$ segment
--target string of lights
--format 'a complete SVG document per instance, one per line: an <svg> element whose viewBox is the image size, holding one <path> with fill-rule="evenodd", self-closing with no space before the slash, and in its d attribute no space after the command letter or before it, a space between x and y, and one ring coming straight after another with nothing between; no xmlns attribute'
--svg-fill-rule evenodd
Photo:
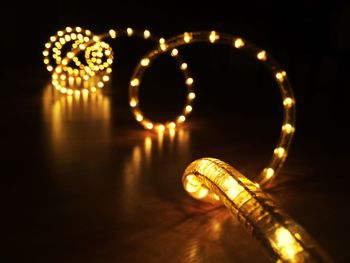
<svg viewBox="0 0 350 263"><path fill-rule="evenodd" d="M323 251L301 226L284 213L274 203L259 187L231 166L217 159L209 158L202 158L191 163L186 169L183 175L183 185L187 192L193 197L197 199L214 203L222 202L229 210L245 227L252 235L258 239L265 249L272 262L291 262L295 263L304 262L332 262L328 255Z"/></svg>
<svg viewBox="0 0 350 263"><path fill-rule="evenodd" d="M64 94L71 95L78 95L81 93L87 94L90 92L94 93L103 88L111 79L112 65L114 60L113 51L110 45L105 41L125 37L135 37L151 41L158 44L161 49L164 48L165 39L154 36L148 29L142 30L136 30L131 28L121 29L111 29L107 32L103 34L97 35L86 29L79 27L67 27L63 30L59 30L55 35L51 36L45 46L43 53L43 61L48 71L52 73L51 78L51 83L55 89ZM184 62L179 53L172 52L171 55L176 61L187 79L192 79L186 62ZM148 66L148 61L143 59L140 63L141 66ZM129 105L133 107L138 101L132 100ZM132 83L137 85L137 80Z"/></svg>
<svg viewBox="0 0 350 263"><path fill-rule="evenodd" d="M252 43L237 36L210 31L187 32L168 39L154 37L149 30L139 31L128 28L124 30L109 30L107 34L95 35L88 30L68 27L50 38L49 42L45 44L44 57L44 62L48 71L52 72L52 85L59 91L68 95L93 92L103 88L110 78L114 56L112 48L104 40L109 38L113 39L122 36L136 36L157 42L156 48L147 53L140 61L136 67L129 84L129 104L134 117L144 128L162 133L167 130L172 132L187 119L193 108L192 104L196 96L193 90L194 80L188 69L188 64L180 57L178 48L197 42L205 42L211 44L223 44L248 53L266 66L272 74L279 88L282 98L283 120L280 137L269 163L262 171L253 182L229 165L219 160L211 158L203 158L193 162L186 169L183 176L183 184L186 191L194 198L213 203L223 203L265 247L271 260L275 262L333 262L312 239L305 230L284 213L260 189L273 179L279 171L286 160L295 130L295 99L286 73L269 54ZM186 102L181 113L173 119L165 122L156 122L147 117L141 109L139 101L139 91L144 74L156 59L163 54L169 54L176 59L184 75L187 94ZM63 46L72 41L70 50L63 56Z"/></svg>
<svg viewBox="0 0 350 263"><path fill-rule="evenodd" d="M282 98L282 104L284 112L280 138L274 150L273 155L269 163L255 180L260 185L264 185L270 181L276 175L286 159L295 130L295 101L292 90L285 71L277 63L265 50L259 48L250 42L238 37L232 35L220 33L213 31L204 31L200 32L186 32L169 39L160 46L146 54L146 56L142 58L141 62L147 60L147 66L142 66L141 63L137 66L133 74L129 87L129 95L130 102L137 102L139 89L144 74L146 70L160 55L168 52L177 54L179 47L197 42L207 42L211 44L222 44L230 46L237 49L245 51L266 65L274 77L279 88ZM192 101L195 97L195 93L192 90L193 78L187 78L186 83L188 87L187 103L181 115L174 120L164 123L154 123L144 115L138 103L133 104L132 110L135 117L146 129L154 129L158 131L164 131L165 128L172 129L177 125L184 122L187 116L192 110Z"/></svg>

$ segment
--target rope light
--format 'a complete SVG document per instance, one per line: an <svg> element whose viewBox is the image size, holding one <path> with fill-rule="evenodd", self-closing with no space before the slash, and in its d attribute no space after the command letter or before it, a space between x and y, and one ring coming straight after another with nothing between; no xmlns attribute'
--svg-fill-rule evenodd
<svg viewBox="0 0 350 263"><path fill-rule="evenodd" d="M143 113L138 102L139 101L138 94L140 85L142 81L143 75L149 66L162 54L168 52L172 53L180 47L186 45L197 42L207 42L213 44L222 44L230 46L237 49L245 51L267 66L276 81L280 91L282 99L282 104L284 112L280 138L276 146L272 157L266 168L261 172L256 181L259 185L263 185L270 181L276 175L286 159L295 129L295 101L291 87L287 77L286 73L268 53L250 42L238 37L232 35L220 33L213 31L202 31L200 32L188 32L174 37L161 43L167 47L164 48L159 47L149 52L142 58L141 62L136 68L133 74L129 89L130 106L135 117L145 128L163 131L167 128L171 129L184 122L187 116L192 110L192 101L196 96L192 89L193 80L190 76L185 80L188 87L187 102L181 114L174 120L164 123L156 123L147 118ZM147 61L147 67L141 65L143 61ZM187 63L183 66L187 69Z"/></svg>
<svg viewBox="0 0 350 263"><path fill-rule="evenodd" d="M302 227L284 213L274 203L259 187L231 166L217 159L209 158L202 158L191 163L186 169L183 175L183 185L187 192L193 197L197 199L214 203L223 202L230 212L241 221L245 228L251 232L254 237L258 239L265 249L272 262L291 262L295 263L318 262L332 262L328 255L323 251Z"/></svg>
<svg viewBox="0 0 350 263"><path fill-rule="evenodd" d="M43 61L48 71L52 73L52 78L51 82L54 87L62 93L70 95L84 93L84 94L93 93L104 87L111 79L112 65L114 60L112 47L104 40L126 37L136 37L151 41L159 44L159 48L166 51L165 39L155 37L148 29L144 30L136 30L129 28L119 30L111 29L106 33L99 35L94 34L89 30L78 27L67 27L63 30L58 31L55 35L51 36L46 44L43 53ZM176 49L170 54L177 62L182 72L185 74L186 80L191 79L193 80L187 67L187 63L184 62ZM149 62L146 58L139 63L143 67L147 67ZM131 100L130 106L137 104L137 100ZM132 84L137 86L137 80L133 80Z"/></svg>
<svg viewBox="0 0 350 263"><path fill-rule="evenodd" d="M197 42L206 42L212 44L223 44L246 52L268 67L279 88L282 97L283 119L280 138L274 150L270 162L253 182L229 165L219 160L211 158L203 158L195 161L186 168L182 179L185 190L194 198L213 203L223 203L265 247L271 260L275 262L333 262L312 239L303 228L286 215L262 192L261 187L271 181L279 171L287 157L295 129L295 100L286 73L266 51L239 37L212 31L189 32L167 39L154 37L149 30L140 31L129 28L122 30L111 29L106 33L97 36L90 31L77 27L69 27L57 32L46 44L43 53L46 69L52 73L52 85L62 93L69 95L87 94L103 88L110 79L113 61L113 50L105 40L121 37L138 37L157 42L157 47L145 55L137 65L129 84L129 104L134 117L144 128L162 133L166 130L173 132L176 127L186 121L187 117L193 110L193 101L196 97L193 87L195 82L188 69L188 65L179 54L179 47ZM175 58L184 75L187 93L186 102L181 113L175 119L164 122L155 122L145 116L141 109L139 101L139 90L145 72L159 56L166 53Z"/></svg>

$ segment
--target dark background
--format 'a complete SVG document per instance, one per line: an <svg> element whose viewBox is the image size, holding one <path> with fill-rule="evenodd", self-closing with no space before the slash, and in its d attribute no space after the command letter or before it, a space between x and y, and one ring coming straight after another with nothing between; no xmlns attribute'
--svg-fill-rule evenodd
<svg viewBox="0 0 350 263"><path fill-rule="evenodd" d="M94 119L84 122L78 117L66 120L71 134L62 142L64 150L61 157L52 156L47 122L43 118L42 94L50 78L42 63L42 49L49 36L68 26L80 26L100 34L111 28L149 29L156 35L169 37L185 31L214 30L241 36L268 51L286 70L294 90L297 102L297 133L285 170L287 180L282 180L270 191L275 200L301 223L326 249L338 262L349 262L347 231L349 171L347 167L349 140L348 110L350 23L350 4L345 1L268 1L214 1L207 4L184 1L165 2L157 1L122 1L89 3L56 1L40 3L12 1L1 7L1 95L1 141L3 169L4 234L1 239L6 245L5 262L22 262L26 254L30 262L81 262L95 262L146 261L192 262L190 258L181 260L159 256L156 252L145 254L145 250L151 250L143 237L135 238L133 228L144 232L150 217L169 218L161 212L163 203L140 199L144 209L153 206L152 214L139 216L141 223L136 223L130 218L117 221L125 212L111 213L114 204L109 201L115 192L108 188L111 173L119 176L118 165L126 162L126 155L148 135L157 142L156 136L144 134L133 120L127 106L127 83L137 62L153 45L142 40L128 39L113 42L112 46L116 53L112 83L107 92L111 103L110 134L99 141L95 136L101 136L98 122ZM180 49L188 62L195 79L197 95L194 113L186 127L193 133L189 157L159 151L151 174L163 173L161 168L172 170L169 175L177 185L173 191L169 183L147 175L143 185L155 184L161 200L165 199L172 205L187 197L180 189L180 173L191 160L208 155L228 161L250 177L257 173L268 160L279 132L281 118L280 99L277 89L267 69L245 54L223 47L214 48L203 44ZM156 62L145 79L145 89L141 92L147 113L156 118L170 117L183 97L178 88L182 80L173 62L165 58ZM74 181L67 181L68 188L79 187L63 195L47 177L72 175L79 174ZM232 261L237 255L230 254L232 240L221 239L223 251L214 253L223 262ZM164 246L164 255L172 254L164 244L168 237L174 245L186 241L166 236L151 246ZM91 160L93 151L102 151L102 157L87 169L78 168ZM90 173L91 188L79 188L84 173ZM162 235L162 229L154 229L154 236ZM250 257L240 256L243 262L252 262ZM167 168L170 163L178 163L175 168ZM98 185L97 173L104 187ZM132 242L139 243L135 252ZM95 225L105 225L106 229L101 229ZM116 235L112 239L109 235L110 231ZM162 108L162 117L156 112ZM206 255L209 262L213 255ZM161 192L163 188L171 193ZM99 186L92 191L94 184ZM190 228L197 224L193 221Z"/></svg>

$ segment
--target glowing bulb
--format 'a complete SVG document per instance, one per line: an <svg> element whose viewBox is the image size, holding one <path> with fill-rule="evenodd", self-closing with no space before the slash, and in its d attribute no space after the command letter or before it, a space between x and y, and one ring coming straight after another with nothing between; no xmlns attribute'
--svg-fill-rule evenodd
<svg viewBox="0 0 350 263"><path fill-rule="evenodd" d="M178 51L175 47L173 50L172 48L171 55L172 56L174 57L178 55Z"/></svg>
<svg viewBox="0 0 350 263"><path fill-rule="evenodd" d="M151 34L149 30L144 30L144 31L143 35L144 33L144 38L147 39L151 36Z"/></svg>
<svg viewBox="0 0 350 263"><path fill-rule="evenodd" d="M163 125L158 125L158 127L157 127L159 132L163 132L165 130L165 126Z"/></svg>
<svg viewBox="0 0 350 263"><path fill-rule="evenodd" d="M176 128L176 124L174 122L170 122L169 125L170 130L171 129L175 129Z"/></svg>
<svg viewBox="0 0 350 263"><path fill-rule="evenodd" d="M279 158L283 158L285 155L285 149L283 147L279 147L274 150L274 154L276 154Z"/></svg>
<svg viewBox="0 0 350 263"><path fill-rule="evenodd" d="M277 74L275 75L278 80L282 82L284 77L283 76L282 72L277 72L279 73L275 73Z"/></svg>
<svg viewBox="0 0 350 263"><path fill-rule="evenodd" d="M131 28L127 28L127 34L128 36L132 36L133 34L133 29Z"/></svg>
<svg viewBox="0 0 350 263"><path fill-rule="evenodd" d="M150 61L148 58L143 58L140 63L142 67L143 65L145 67L149 65Z"/></svg>
<svg viewBox="0 0 350 263"><path fill-rule="evenodd" d="M182 63L180 67L181 67L182 70L186 70L188 66L187 63L183 62L185 63Z"/></svg>
<svg viewBox="0 0 350 263"><path fill-rule="evenodd" d="M130 82L131 86L135 87L139 85L140 83L139 79L135 78Z"/></svg>
<svg viewBox="0 0 350 263"><path fill-rule="evenodd" d="M115 30L111 29L110 31L109 29L109 33L111 37L112 38L114 39L115 37L116 39L117 33Z"/></svg>
<svg viewBox="0 0 350 263"><path fill-rule="evenodd" d="M184 35L184 40L187 44L188 43L192 40L192 35L187 32L185 32Z"/></svg>
<svg viewBox="0 0 350 263"><path fill-rule="evenodd" d="M72 95L73 94L73 90L69 89L68 88L67 93L68 95Z"/></svg>
<svg viewBox="0 0 350 263"><path fill-rule="evenodd" d="M50 64L48 67L47 65L47 69L49 72L53 71L53 68Z"/></svg>
<svg viewBox="0 0 350 263"><path fill-rule="evenodd" d="M236 48L240 48L244 46L245 45L244 41L240 38L237 38L236 40L235 38L234 45Z"/></svg>
<svg viewBox="0 0 350 263"><path fill-rule="evenodd" d="M293 99L289 97L285 98L283 101L283 105L289 108L290 107L293 105Z"/></svg>
<svg viewBox="0 0 350 263"><path fill-rule="evenodd" d="M99 88L103 88L104 87L104 83L102 82L98 82L97 85Z"/></svg>
<svg viewBox="0 0 350 263"><path fill-rule="evenodd" d="M292 133L296 130L295 129L291 124L288 123L282 126L282 131L286 132L288 134Z"/></svg>
<svg viewBox="0 0 350 263"><path fill-rule="evenodd" d="M219 39L219 35L217 35L217 33L215 31L211 31L210 35L209 36L209 41L212 43L216 42L215 41Z"/></svg>
<svg viewBox="0 0 350 263"><path fill-rule="evenodd" d="M257 54L257 58L260 60L265 61L267 58L266 53L267 52L263 50L261 51Z"/></svg>
<svg viewBox="0 0 350 263"><path fill-rule="evenodd" d="M185 109L186 113L190 113L192 110L192 106L188 105L185 107Z"/></svg>
<svg viewBox="0 0 350 263"><path fill-rule="evenodd" d="M186 80L186 84L190 86L191 85L192 85L194 81L193 78L187 78Z"/></svg>
<svg viewBox="0 0 350 263"><path fill-rule="evenodd" d="M135 107L137 105L137 101L134 99L133 98L130 102L130 106L133 107Z"/></svg>
<svg viewBox="0 0 350 263"><path fill-rule="evenodd" d="M74 53L72 52L68 52L67 55L68 58L71 59L74 57Z"/></svg>
<svg viewBox="0 0 350 263"><path fill-rule="evenodd" d="M43 52L43 56L48 56L49 54L50 53L46 50L44 51Z"/></svg>
<svg viewBox="0 0 350 263"><path fill-rule="evenodd" d="M182 115L178 117L178 122L182 123L183 122L187 119L186 118L184 115Z"/></svg>
<svg viewBox="0 0 350 263"><path fill-rule="evenodd" d="M90 88L91 92L95 93L97 91L96 87L92 87Z"/></svg>
<svg viewBox="0 0 350 263"><path fill-rule="evenodd" d="M194 92L190 92L188 96L189 99L192 100L196 97L195 93Z"/></svg>
<svg viewBox="0 0 350 263"><path fill-rule="evenodd" d="M152 129L153 128L153 124L151 123L147 123L146 126L147 129Z"/></svg>
<svg viewBox="0 0 350 263"><path fill-rule="evenodd" d="M102 80L106 82L109 81L110 77L109 79L109 76L105 75L102 77Z"/></svg>
<svg viewBox="0 0 350 263"><path fill-rule="evenodd" d="M143 120L143 116L139 114L136 116L136 120L139 122L141 122Z"/></svg>
<svg viewBox="0 0 350 263"><path fill-rule="evenodd" d="M266 168L265 167L264 172L266 179L270 179L274 174L275 173L273 169L271 168Z"/></svg>

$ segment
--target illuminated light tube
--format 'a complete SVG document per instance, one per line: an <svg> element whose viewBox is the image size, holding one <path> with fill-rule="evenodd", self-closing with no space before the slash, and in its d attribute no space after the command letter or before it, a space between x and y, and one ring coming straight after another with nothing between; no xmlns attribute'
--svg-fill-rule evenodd
<svg viewBox="0 0 350 263"><path fill-rule="evenodd" d="M305 263L320 263L333 262L331 258L324 252L303 228L276 206L272 200L266 195L262 191L259 187L231 166L217 159L209 158L202 158L191 163L186 169L183 175L183 185L185 189L190 195L196 199L213 203L217 203L221 202L229 209L230 213L240 221L244 226L261 244L272 262Z"/></svg>
<svg viewBox="0 0 350 263"><path fill-rule="evenodd" d="M131 79L138 79L138 84L136 87L131 80L129 87L129 101L139 101L138 93L141 85L144 73L160 55L167 53L174 56L181 46L188 45L198 42L205 42L211 45L222 44L247 53L268 68L274 78L282 96L283 121L280 138L276 146L269 163L255 180L261 187L275 178L286 159L295 130L295 101L290 83L286 73L278 64L267 51L240 37L215 31L201 31L199 32L186 32L166 40L162 39L160 44L165 45L167 49L162 48L158 46L143 57L135 70ZM165 123L158 123L151 120L144 115L139 104L131 108L136 120L141 115L144 121L140 122L146 129L150 129L152 123L152 129L157 130L158 125L164 125L164 127L170 128L169 123L174 123L178 126L186 121L187 115L191 113L192 109L192 102L196 95L193 91L192 87L194 82L193 78L188 75L187 67L187 63L184 62L180 64L180 69L184 72L187 89L187 100L182 112L172 120Z"/></svg>
<svg viewBox="0 0 350 263"><path fill-rule="evenodd" d="M44 44L43 60L47 70L52 73L52 78L51 82L55 89L65 94L71 94L66 91L84 90L84 94L97 91L96 87L102 89L111 78L112 66L114 60L112 47L104 40L113 39L118 39L122 37L138 37L156 43L160 43L161 48L166 49L164 43L166 39L154 37L149 30L137 30L129 28L119 30L115 29L109 29L105 34L96 35L89 30L78 27L67 27L63 30L59 30L55 35L50 37L48 42ZM182 65L187 65L179 55L179 51L173 51L172 55L178 63L181 70L186 78L192 77L187 69L183 69ZM140 62L142 67L147 67L149 62L145 59ZM145 128L149 128L151 125L147 124ZM138 115L138 119L142 118Z"/></svg>

